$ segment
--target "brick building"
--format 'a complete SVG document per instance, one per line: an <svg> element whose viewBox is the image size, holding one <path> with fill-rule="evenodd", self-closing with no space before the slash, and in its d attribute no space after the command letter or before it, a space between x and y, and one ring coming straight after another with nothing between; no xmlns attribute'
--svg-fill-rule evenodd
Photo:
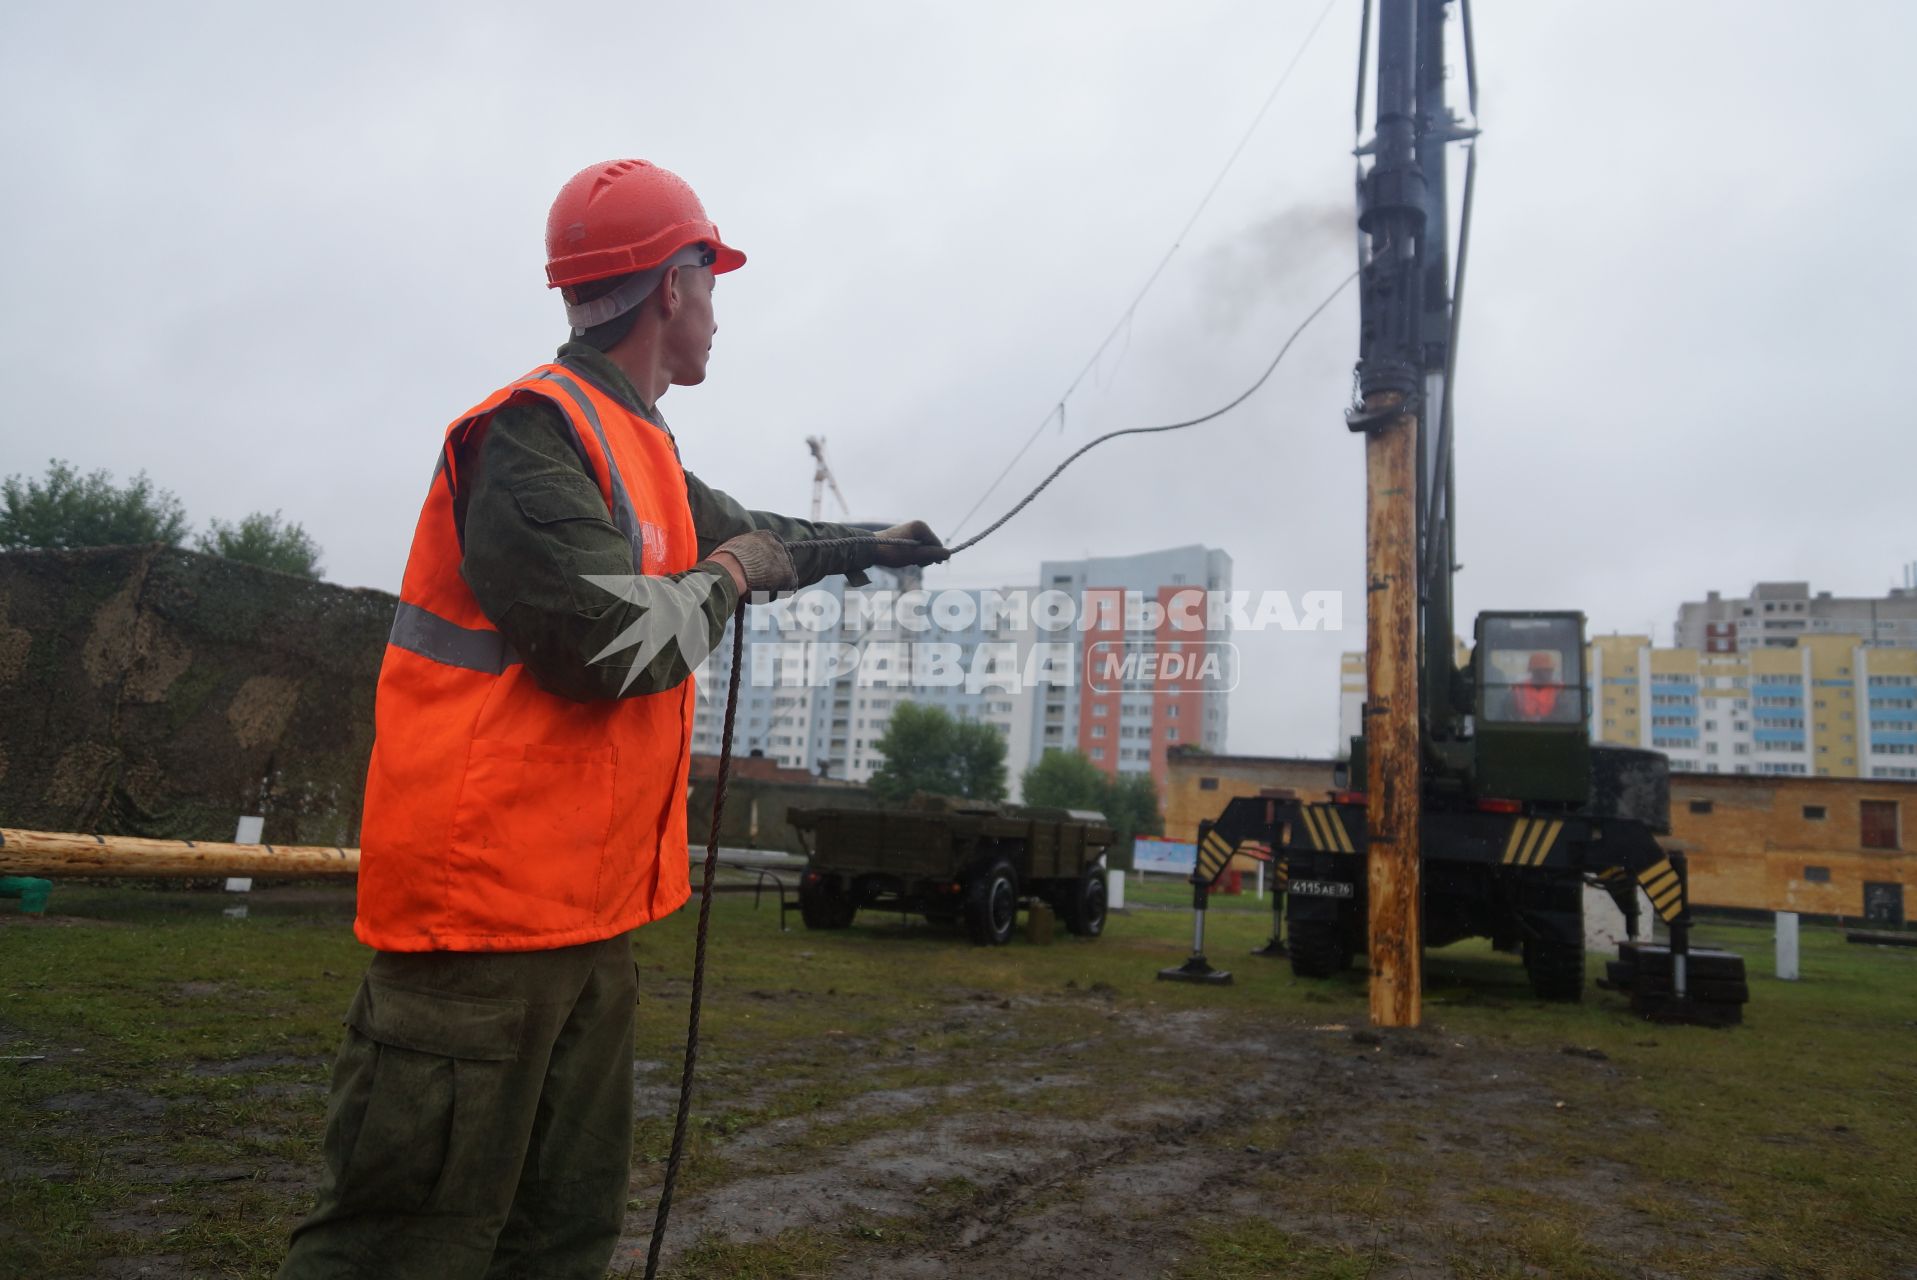
<svg viewBox="0 0 1917 1280"><path fill-rule="evenodd" d="M1793 911L1900 925L1917 902L1917 856L1911 849L1911 823L1917 820L1917 783L1876 779L1707 775L1690 773L1672 775L1672 845L1685 851L1690 861L1692 901L1699 905L1766 911Z"/></svg>
<svg viewBox="0 0 1917 1280"><path fill-rule="evenodd" d="M1163 811L1165 835L1172 840L1194 841L1200 819L1215 819L1232 797L1258 795L1262 790L1274 788L1289 789L1316 796L1331 790L1334 761L1322 759L1217 754L1189 747L1178 747L1167 752Z"/></svg>

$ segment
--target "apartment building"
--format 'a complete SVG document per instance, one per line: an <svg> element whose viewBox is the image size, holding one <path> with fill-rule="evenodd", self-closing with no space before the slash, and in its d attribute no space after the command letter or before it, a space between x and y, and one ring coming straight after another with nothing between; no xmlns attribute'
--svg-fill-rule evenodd
<svg viewBox="0 0 1917 1280"><path fill-rule="evenodd" d="M1041 686L1028 751L1033 760L1048 750L1078 749L1108 774L1149 773L1164 794L1167 749L1182 744L1222 752L1228 728L1227 696L1236 671L1226 611L1208 606L1231 592L1231 559L1224 551L1194 545L1128 556L1046 561L1040 565L1039 590L1074 602L1076 620L1070 628L1048 631L1040 641L1067 646L1075 679ZM1219 657L1231 670L1203 670L1191 660L1200 655Z"/></svg>
<svg viewBox="0 0 1917 1280"><path fill-rule="evenodd" d="M1674 772L1917 780L1917 649L1867 644L1860 636L1805 632L1785 645L1762 644L1746 650L1655 649L1647 636L1615 635L1592 639L1587 667L1592 702L1591 729L1594 740L1653 748L1669 754Z"/></svg>

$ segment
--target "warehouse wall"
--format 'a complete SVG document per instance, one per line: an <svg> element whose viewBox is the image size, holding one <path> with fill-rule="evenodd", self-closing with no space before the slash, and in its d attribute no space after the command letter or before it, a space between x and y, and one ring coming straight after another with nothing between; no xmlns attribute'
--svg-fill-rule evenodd
<svg viewBox="0 0 1917 1280"><path fill-rule="evenodd" d="M1913 822L1917 822L1917 783L1863 779L1676 774L1672 779L1672 838L1690 859L1692 900L1699 905L1782 911L1863 918L1867 885L1900 885L1906 918L1917 913L1917 856L1913 856ZM1893 806L1892 849L1865 848L1862 814L1866 802ZM1806 816L1821 808L1824 817Z"/></svg>
<svg viewBox="0 0 1917 1280"><path fill-rule="evenodd" d="M1232 797L1256 795L1267 788L1295 789L1310 798L1321 798L1332 786L1333 760L1226 755L1176 749L1168 754L1163 833L1170 839L1195 842L1199 820L1215 819Z"/></svg>

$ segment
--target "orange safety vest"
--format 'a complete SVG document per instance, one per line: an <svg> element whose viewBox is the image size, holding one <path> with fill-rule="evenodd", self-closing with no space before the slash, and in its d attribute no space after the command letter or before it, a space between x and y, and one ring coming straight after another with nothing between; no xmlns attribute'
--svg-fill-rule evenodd
<svg viewBox="0 0 1917 1280"><path fill-rule="evenodd" d="M1558 694L1558 685L1521 685L1514 686L1520 715L1525 719L1544 720L1555 710Z"/></svg>
<svg viewBox="0 0 1917 1280"><path fill-rule="evenodd" d="M602 940L670 913L689 898L685 802L694 701L692 678L668 691L586 704L541 689L482 611L460 573L462 550L453 512L459 461L477 445L492 414L512 399L539 396L559 409L642 573L670 574L692 567L698 552L682 466L670 435L563 365L548 364L498 392L451 425L416 530L377 689L375 736L363 811L356 936L381 951L517 951L556 948Z"/></svg>

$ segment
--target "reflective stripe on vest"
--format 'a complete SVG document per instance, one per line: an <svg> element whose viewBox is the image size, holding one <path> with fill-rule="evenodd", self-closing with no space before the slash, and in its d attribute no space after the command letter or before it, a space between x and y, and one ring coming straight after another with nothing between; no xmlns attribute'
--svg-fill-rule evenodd
<svg viewBox="0 0 1917 1280"><path fill-rule="evenodd" d="M467 628L418 606L401 600L389 636L389 643L430 660L463 669L498 674L521 660L498 630ZM597 408L574 380L551 369L535 375L530 381L549 381L565 393L590 425L607 466L612 494L610 513L615 525L628 540L636 565L642 564L644 547L642 527L608 442ZM576 448L591 477L589 456L578 440L574 417L555 403ZM447 476L447 449L442 449L433 474L435 484ZM451 434L455 435L478 419L468 417Z"/></svg>
<svg viewBox="0 0 1917 1280"><path fill-rule="evenodd" d="M425 658L450 666L497 675L521 660L498 630L466 628L416 605L400 601L389 636L389 643Z"/></svg>
<svg viewBox="0 0 1917 1280"><path fill-rule="evenodd" d="M548 370L536 376L541 380L550 381L563 390L582 412L593 431L608 468L612 493L611 512L615 525L627 538L631 546L635 565L642 564L643 544L640 525L606 436L598 411L591 401L573 380L553 370ZM574 429L570 415L565 415L569 428Z"/></svg>

